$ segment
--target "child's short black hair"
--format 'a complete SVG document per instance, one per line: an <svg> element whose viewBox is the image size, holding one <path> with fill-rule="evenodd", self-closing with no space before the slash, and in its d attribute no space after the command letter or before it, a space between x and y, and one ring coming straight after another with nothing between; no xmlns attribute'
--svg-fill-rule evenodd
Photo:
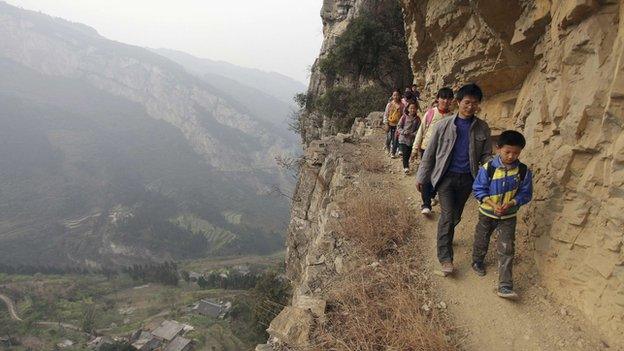
<svg viewBox="0 0 624 351"><path fill-rule="evenodd" d="M483 97L483 93L481 89L477 84L473 83L469 83L461 87L457 92L456 97L457 101L461 101L465 96L471 96L477 98L478 101L481 101Z"/></svg>
<svg viewBox="0 0 624 351"><path fill-rule="evenodd" d="M411 90L407 90L409 91L405 91L405 93L403 95L406 100L409 100L414 99L414 95Z"/></svg>
<svg viewBox="0 0 624 351"><path fill-rule="evenodd" d="M446 99L450 99L454 98L454 94L451 88L447 87L442 87L437 93L436 99L437 98Z"/></svg>
<svg viewBox="0 0 624 351"><path fill-rule="evenodd" d="M524 135L519 132L512 130L507 130L502 132L498 139L497 144L499 148L506 145L511 146L516 146L522 149L526 146L526 141Z"/></svg>

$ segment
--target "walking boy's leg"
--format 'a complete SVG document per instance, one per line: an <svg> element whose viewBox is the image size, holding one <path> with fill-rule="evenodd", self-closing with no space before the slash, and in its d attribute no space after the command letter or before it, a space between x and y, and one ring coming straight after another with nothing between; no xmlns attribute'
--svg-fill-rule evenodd
<svg viewBox="0 0 624 351"><path fill-rule="evenodd" d="M488 248L492 232L496 228L497 220L484 215L480 213L479 216L479 220L476 226L474 237L472 260L473 260L473 263L483 263L488 250Z"/></svg>
<svg viewBox="0 0 624 351"><path fill-rule="evenodd" d="M423 184L423 186L421 194L422 202L423 202L422 207L431 209L432 207L432 199L434 191L432 184L430 182Z"/></svg>
<svg viewBox="0 0 624 351"><path fill-rule="evenodd" d="M455 210L454 215L454 226L457 226L461 220L461 219L465 205L470 196L472 192L472 186L474 179L471 174L462 174L458 175L458 179L454 188L455 194L455 202L453 206Z"/></svg>
<svg viewBox="0 0 624 351"><path fill-rule="evenodd" d="M398 141L398 137L396 135L396 128L398 127L394 127L394 131L392 135L392 154L396 154L399 145Z"/></svg>
<svg viewBox="0 0 624 351"><path fill-rule="evenodd" d="M454 215L456 211L453 206L455 202L455 190L453 186L453 175L447 174L442 178L438 187L438 191L440 198L440 202L441 212L438 224L437 243L437 251L438 259L441 263L453 261L453 251L452 244L454 233Z"/></svg>
<svg viewBox="0 0 624 351"><path fill-rule="evenodd" d="M499 287L505 287L513 289L512 271L513 265L513 260L515 249L515 238L516 218L515 217L508 219L500 220L498 224L499 233L497 243L497 250L499 258Z"/></svg>
<svg viewBox="0 0 624 351"><path fill-rule="evenodd" d="M386 137L386 151L388 151L388 153L391 149L391 144L394 133L396 127L388 126L388 129Z"/></svg>
<svg viewBox="0 0 624 351"><path fill-rule="evenodd" d="M411 146L404 144L400 144L401 149L402 153L403 168L406 169L406 168L409 169L409 161L411 154Z"/></svg>

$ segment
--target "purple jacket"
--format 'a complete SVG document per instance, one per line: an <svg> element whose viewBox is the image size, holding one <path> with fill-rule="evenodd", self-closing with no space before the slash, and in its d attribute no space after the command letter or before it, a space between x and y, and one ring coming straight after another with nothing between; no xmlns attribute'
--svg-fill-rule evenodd
<svg viewBox="0 0 624 351"><path fill-rule="evenodd" d="M403 114L397 126L397 130L399 137L399 143L411 146L415 140L416 134L420 125L420 119L417 115L413 118L406 114Z"/></svg>

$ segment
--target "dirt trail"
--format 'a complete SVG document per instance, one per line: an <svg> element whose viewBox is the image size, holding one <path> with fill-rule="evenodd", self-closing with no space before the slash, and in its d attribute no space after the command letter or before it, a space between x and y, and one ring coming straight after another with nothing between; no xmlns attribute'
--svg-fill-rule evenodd
<svg viewBox="0 0 624 351"><path fill-rule="evenodd" d="M12 300L7 296L3 294L0 294L0 300L2 300L7 307L10 316L12 320L17 321L22 321L22 319L17 314L15 305Z"/></svg>
<svg viewBox="0 0 624 351"><path fill-rule="evenodd" d="M600 340L599 335L582 316L573 308L561 306L550 299L547 291L539 285L537 273L530 257L531 253L526 248L526 237L521 231L517 234L514 279L516 291L520 294L520 299L516 302L499 298L495 293L497 282L495 247L495 234L492 239L486 260L487 274L484 278L477 276L470 267L473 237L477 214L477 202L471 199L465 209L463 219L456 229L455 242L455 263L457 270L452 277L440 277L433 273L438 267L435 247L439 206L435 206L433 214L429 219L420 214L420 196L415 187L415 174L405 176L402 172L401 160L382 155L388 164L387 177L395 179L395 184L403 189L409 189L408 197L412 208L418 212L423 232L421 241L423 246L430 248L425 269L432 278L433 290L446 305L451 318L458 331L458 337L465 349L482 351L515 350L617 350L613 347L609 348ZM374 141L382 146L382 137L379 131L379 138ZM379 147L371 147L379 153L383 153Z"/></svg>
<svg viewBox="0 0 624 351"><path fill-rule="evenodd" d="M10 297L4 294L0 294L0 300L2 300L7 307L12 320L21 322L22 320L17 313L16 305ZM35 322L36 325L54 327L59 327L80 332L83 332L82 329L74 325L66 323L58 322L45 321Z"/></svg>

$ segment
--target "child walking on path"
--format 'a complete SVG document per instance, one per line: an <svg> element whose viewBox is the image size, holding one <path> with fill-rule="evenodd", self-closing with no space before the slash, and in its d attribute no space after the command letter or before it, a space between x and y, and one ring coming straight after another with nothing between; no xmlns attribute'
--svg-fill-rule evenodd
<svg viewBox="0 0 624 351"><path fill-rule="evenodd" d="M386 106L383 118L383 123L387 129L386 146L385 144L386 151L390 152L391 157L395 159L398 146L398 139L396 135L396 129L405 107L401 101L401 94L399 90L395 90L392 95L392 99Z"/></svg>
<svg viewBox="0 0 624 351"><path fill-rule="evenodd" d="M512 273L515 239L516 215L519 207L529 202L532 197L532 174L524 164L519 161L519 156L526 143L524 136L520 132L508 130L502 133L497 143L498 156L481 167L473 185L474 196L478 199L481 204L479 208L479 221L476 227L474 238L472 268L478 275L482 276L486 275L484 261L488 248L491 235L493 231L498 229L497 247L499 279L498 296L505 298L517 298L517 294L513 290Z"/></svg>
<svg viewBox="0 0 624 351"><path fill-rule="evenodd" d="M454 117L444 118L434 126L432 134L417 173L417 189L422 193L425 183L430 182L438 192L440 200L441 214L438 222L437 245L437 255L442 267L442 273L449 274L454 272L453 259L453 243L455 228L460 222L464 207L472 191L472 185L481 165L490 159L492 151L490 136L490 128L486 122L475 115L483 96L481 89L475 84L466 84L458 90L456 98L458 102L458 113Z"/></svg>
<svg viewBox="0 0 624 351"><path fill-rule="evenodd" d="M414 141L411 158L413 160L419 156L422 157L429 143L432 133L434 125L444 118L452 116L450 108L454 98L453 91L447 87L443 87L438 92L436 96L437 106L431 108L426 112L425 117L419 128ZM421 213L427 215L431 213L432 207L432 200L435 196L435 192L433 186L430 181L423 184L421 194L422 200Z"/></svg>
<svg viewBox="0 0 624 351"><path fill-rule="evenodd" d="M402 153L403 170L405 174L409 174L409 168L410 158L412 151L412 145L416 136L416 133L420 125L420 120L417 115L419 107L417 102L410 102L407 109L407 113L402 116L398 124L399 146Z"/></svg>

